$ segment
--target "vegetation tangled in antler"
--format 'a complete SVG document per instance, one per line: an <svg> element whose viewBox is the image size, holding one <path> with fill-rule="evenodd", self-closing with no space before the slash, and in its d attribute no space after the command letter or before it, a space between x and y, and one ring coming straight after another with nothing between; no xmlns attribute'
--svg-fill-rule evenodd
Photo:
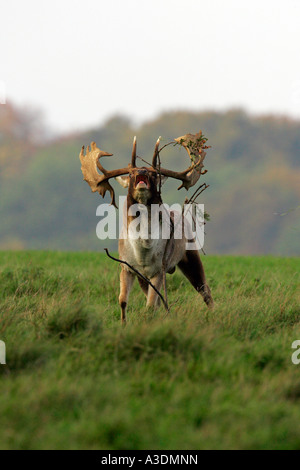
<svg viewBox="0 0 300 470"><path fill-rule="evenodd" d="M207 171L202 171L204 166L203 162L206 155L205 150L211 147L206 145L207 140L201 130L196 134L189 134L173 139L175 140L164 145L157 153L159 155L162 150L170 144L179 145L185 148L191 161L191 164L189 168L181 172L176 172L162 168L160 168L160 172L162 175L181 180L182 184L178 189L185 187L187 190L196 184L201 175L205 174Z"/></svg>
<svg viewBox="0 0 300 470"><path fill-rule="evenodd" d="M187 134L178 138L174 139L177 143L183 146L187 151L189 155L192 162L195 163L199 160L201 156L206 155L206 152L202 151L205 149L211 148L211 146L207 146L206 143L208 139L203 135L201 129L197 134L193 135L194 134Z"/></svg>

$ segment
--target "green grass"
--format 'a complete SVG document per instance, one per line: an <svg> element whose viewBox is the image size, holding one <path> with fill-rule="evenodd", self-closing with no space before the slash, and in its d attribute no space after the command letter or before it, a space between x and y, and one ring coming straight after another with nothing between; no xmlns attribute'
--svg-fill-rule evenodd
<svg viewBox="0 0 300 470"><path fill-rule="evenodd" d="M146 310L144 297L137 282L131 295L126 329L121 327L118 303L119 267L101 253L0 252L0 339L7 343L7 366L0 365L0 448L5 449L218 449L300 449L300 366L291 364L292 342L300 337L299 274L299 258L209 256L202 258L216 304L215 310L210 312L197 294L179 272L168 278L169 301L172 306L169 316L162 308L155 312Z"/></svg>

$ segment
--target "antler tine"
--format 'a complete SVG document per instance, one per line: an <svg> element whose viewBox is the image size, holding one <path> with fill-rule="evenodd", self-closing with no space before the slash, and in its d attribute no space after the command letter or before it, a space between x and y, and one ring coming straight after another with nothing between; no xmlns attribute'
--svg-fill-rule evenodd
<svg viewBox="0 0 300 470"><path fill-rule="evenodd" d="M116 169L111 171L105 170L99 161L99 159L105 156L112 156L112 154L100 150L94 141L91 144L91 152L88 145L86 155L84 155L84 145L82 148L79 156L81 163L81 169L83 174L84 180L88 183L91 188L92 192L98 191L103 198L108 190L111 197L111 204L117 207L115 200L115 194L113 189L108 180L111 178L127 174L129 173L129 168ZM99 174L97 167L103 173Z"/></svg>
<svg viewBox="0 0 300 470"><path fill-rule="evenodd" d="M133 140L132 158L131 163L131 165L134 169L136 166L136 154L137 140L136 135Z"/></svg>
<svg viewBox="0 0 300 470"><path fill-rule="evenodd" d="M157 159L159 151L158 151L161 138L160 136L157 140L154 151L152 162L152 167L155 168L156 168L157 164Z"/></svg>

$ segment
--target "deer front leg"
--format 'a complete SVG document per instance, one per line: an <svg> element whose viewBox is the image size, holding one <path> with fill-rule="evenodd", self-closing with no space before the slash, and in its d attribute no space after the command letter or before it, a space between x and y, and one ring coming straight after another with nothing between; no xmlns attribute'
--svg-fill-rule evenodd
<svg viewBox="0 0 300 470"><path fill-rule="evenodd" d="M134 281L135 276L129 271L125 270L122 266L122 268L120 276L120 287L119 304L121 308L121 320L122 324L126 324L126 309L130 292Z"/></svg>
<svg viewBox="0 0 300 470"><path fill-rule="evenodd" d="M158 300L160 300L158 295L155 291L150 285L148 289L147 303L147 307L156 307L158 304ZM160 291L162 286L163 280L163 274L162 272L151 278L151 283L155 286L158 291Z"/></svg>

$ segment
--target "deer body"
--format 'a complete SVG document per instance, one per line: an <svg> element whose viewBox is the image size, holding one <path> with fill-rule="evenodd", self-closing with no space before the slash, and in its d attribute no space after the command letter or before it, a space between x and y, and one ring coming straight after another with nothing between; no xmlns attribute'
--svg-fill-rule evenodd
<svg viewBox="0 0 300 470"><path fill-rule="evenodd" d="M182 231L182 238L176 239L172 233L169 239L164 239L161 233L163 217L174 223L174 211L170 214L163 210L161 220L152 220L151 213L151 205L155 202L161 206L162 202L157 189L157 175L145 168L132 173L131 177L126 178L126 185L123 178L121 185L128 187L128 195L123 214L126 218L126 225L122 230L119 242L119 252L120 258L132 266L151 281L151 282L160 292L166 272L172 274L178 266L202 296L209 307L213 305L211 294L205 279L204 270L197 250L186 250L186 243L193 240L192 230L186 220L187 236ZM126 322L126 310L130 292L136 275L127 265L122 265L122 270L120 278L120 291L119 302L121 309L121 316L122 322ZM129 227L134 218L130 213L130 208L136 203L138 208L143 200L143 207L147 212L146 216L148 220L148 230L143 234L144 238L140 237L131 237ZM147 307L156 307L160 299L155 291L142 279L138 278L141 287L147 298ZM137 181L141 172L149 187L143 185L140 189ZM177 213L177 217L185 217Z"/></svg>
<svg viewBox="0 0 300 470"><path fill-rule="evenodd" d="M196 183L200 176L204 154L190 167L186 171L179 173L161 168L157 169L157 163L159 139L156 144L151 168L136 168L136 138L133 146L131 166L109 172L105 170L99 162L99 158L110 154L100 151L92 142L92 153L88 151L86 157L81 153L82 170L86 180L90 185L93 191L98 191L103 196L107 190L111 193L113 205L114 203L114 191L108 182L109 178L115 177L122 186L128 189L127 201L124 207L124 219L126 223L122 229L119 241L119 251L120 259L126 262L151 281L155 288L160 291L165 280L166 273L172 274L178 266L193 286L202 296L207 306L213 307L213 301L209 287L206 282L204 271L198 250L187 250L185 245L193 240L192 230L185 220L187 231L182 230L182 238L174 238L174 221L185 216L172 210L169 215L163 207L161 217L154 220L151 209L154 204L161 209L162 205L160 190L162 182L162 176L180 179L187 189ZM121 264L119 304L121 308L121 318L123 324L126 320L126 310L130 293L136 274L128 265ZM160 299L156 291L142 278L138 277L139 284L147 298L147 306L156 307ZM136 222L140 211L144 211L144 225L140 223L141 236L133 235L130 229L132 223ZM162 233L162 225L164 218L168 218L168 222L172 227L169 238L163 238ZM96 166L103 172L102 177L97 171ZM132 208L138 209L132 212Z"/></svg>
<svg viewBox="0 0 300 470"><path fill-rule="evenodd" d="M129 232L123 227L120 240L119 241L119 250L120 258L126 261L144 275L150 279L162 270L162 261L165 257L166 265L166 272L173 270L183 256L185 249L184 244L184 240L164 239L160 236L159 238L151 238L151 233L150 226L153 232L153 221L151 219L151 208L146 206L149 215L148 218L148 225L149 229L147 238L131 238ZM154 229L156 234L161 229L161 225ZM131 221L127 221L127 227L130 222Z"/></svg>

